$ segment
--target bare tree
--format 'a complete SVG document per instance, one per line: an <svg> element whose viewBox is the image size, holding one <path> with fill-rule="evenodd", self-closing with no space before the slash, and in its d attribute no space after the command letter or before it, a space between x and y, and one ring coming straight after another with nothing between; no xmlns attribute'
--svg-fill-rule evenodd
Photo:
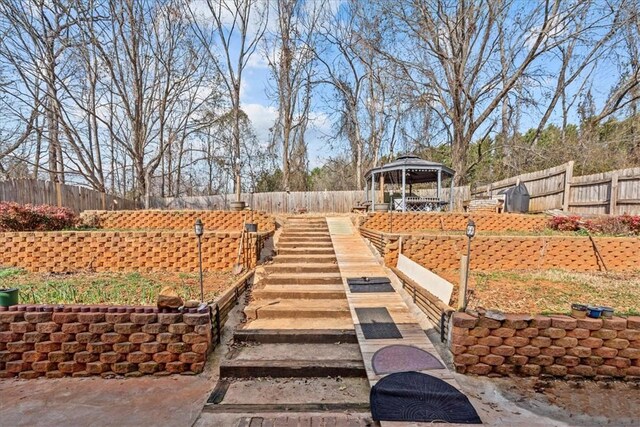
<svg viewBox="0 0 640 427"><path fill-rule="evenodd" d="M189 8L193 21L195 33L213 60L221 76L231 103L233 139L232 150L232 166L234 174L234 189L236 196L236 201L240 201L242 189L241 128L241 90L243 73L251 57L255 53L266 29L268 18L268 9L258 0L206 0L207 14L198 13L190 4ZM218 61L218 52L222 54L222 60ZM211 18L213 25L208 25Z"/></svg>
<svg viewBox="0 0 640 427"><path fill-rule="evenodd" d="M312 93L311 83L315 72L315 57L313 52L316 42L318 21L324 7L324 2L311 2L303 0L277 0L273 6L277 23L276 30L267 32L265 39L265 53L275 84L275 92L272 97L276 100L278 107L278 117L273 129L274 142L282 151L282 186L285 191L291 190L291 173L298 174L297 189L306 188L306 148L305 133L309 119L309 110Z"/></svg>
<svg viewBox="0 0 640 427"><path fill-rule="evenodd" d="M495 121L494 113L519 82L526 78L543 54L564 43L571 35L563 30L577 13L575 5L553 0L528 4L516 1L479 1L415 0L410 3L383 3L384 12L392 16L398 38L406 42L404 47L387 54L407 73L407 79L413 81L416 95L430 99L431 108L437 109L451 128L452 164L457 173L456 183L464 182L471 168L468 162L469 147L474 137L483 140ZM505 69L500 62L501 48L512 63Z"/></svg>

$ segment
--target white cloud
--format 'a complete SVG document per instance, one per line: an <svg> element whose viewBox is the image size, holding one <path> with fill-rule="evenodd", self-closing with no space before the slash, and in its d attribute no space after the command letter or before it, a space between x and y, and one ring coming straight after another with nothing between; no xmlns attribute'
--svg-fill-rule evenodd
<svg viewBox="0 0 640 427"><path fill-rule="evenodd" d="M256 133L256 135L260 143L264 143L270 140L270 130L273 126L278 116L277 108L257 103L248 103L246 104L242 104L241 108L243 109L248 116Z"/></svg>

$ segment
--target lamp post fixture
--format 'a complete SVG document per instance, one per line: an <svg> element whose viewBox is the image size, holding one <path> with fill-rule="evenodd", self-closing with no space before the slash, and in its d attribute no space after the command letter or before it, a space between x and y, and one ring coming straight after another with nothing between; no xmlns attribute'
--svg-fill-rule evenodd
<svg viewBox="0 0 640 427"><path fill-rule="evenodd" d="M466 272L464 276L464 298L462 307L462 311L466 310L467 304L467 299L468 291L467 293L468 285L468 281L470 265L470 246L472 238L475 236L476 229L475 222L470 218L466 227L465 233L468 238L467 250L466 263Z"/></svg>
<svg viewBox="0 0 640 427"><path fill-rule="evenodd" d="M199 217L194 224L194 231L197 237L198 241L199 270L199 276L201 296L201 302L204 302L203 279L202 261L201 238L204 232L204 225Z"/></svg>

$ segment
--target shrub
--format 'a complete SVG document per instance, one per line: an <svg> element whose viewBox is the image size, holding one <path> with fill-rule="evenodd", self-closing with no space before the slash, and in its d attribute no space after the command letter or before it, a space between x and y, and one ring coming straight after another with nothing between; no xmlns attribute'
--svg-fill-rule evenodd
<svg viewBox="0 0 640 427"><path fill-rule="evenodd" d="M29 204L23 205L11 202L0 202L0 231L54 231L72 227L76 224L77 218L76 214L70 209L45 205L39 205L35 206Z"/></svg>
<svg viewBox="0 0 640 427"><path fill-rule="evenodd" d="M577 216L565 216L567 217L559 216L555 216L550 219L549 224L549 228L560 231L577 231L580 229L580 225L581 217Z"/></svg>
<svg viewBox="0 0 640 427"><path fill-rule="evenodd" d="M560 216L551 218L548 225L550 229L561 231L587 232L597 234L620 235L640 235L640 216L624 214L619 216L605 216L589 219L585 219L576 215L561 217Z"/></svg>

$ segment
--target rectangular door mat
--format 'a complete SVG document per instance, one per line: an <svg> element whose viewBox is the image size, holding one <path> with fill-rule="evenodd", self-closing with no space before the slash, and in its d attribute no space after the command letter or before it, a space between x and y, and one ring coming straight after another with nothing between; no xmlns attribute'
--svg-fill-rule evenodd
<svg viewBox="0 0 640 427"><path fill-rule="evenodd" d="M348 278L347 281L349 288L352 293L370 293L395 292L395 291L388 278L384 277L360 277L356 278Z"/></svg>
<svg viewBox="0 0 640 427"><path fill-rule="evenodd" d="M387 309L383 307L377 307L375 308L355 308L356 314L357 316L364 335L366 339L401 339L402 335L393 321Z"/></svg>

